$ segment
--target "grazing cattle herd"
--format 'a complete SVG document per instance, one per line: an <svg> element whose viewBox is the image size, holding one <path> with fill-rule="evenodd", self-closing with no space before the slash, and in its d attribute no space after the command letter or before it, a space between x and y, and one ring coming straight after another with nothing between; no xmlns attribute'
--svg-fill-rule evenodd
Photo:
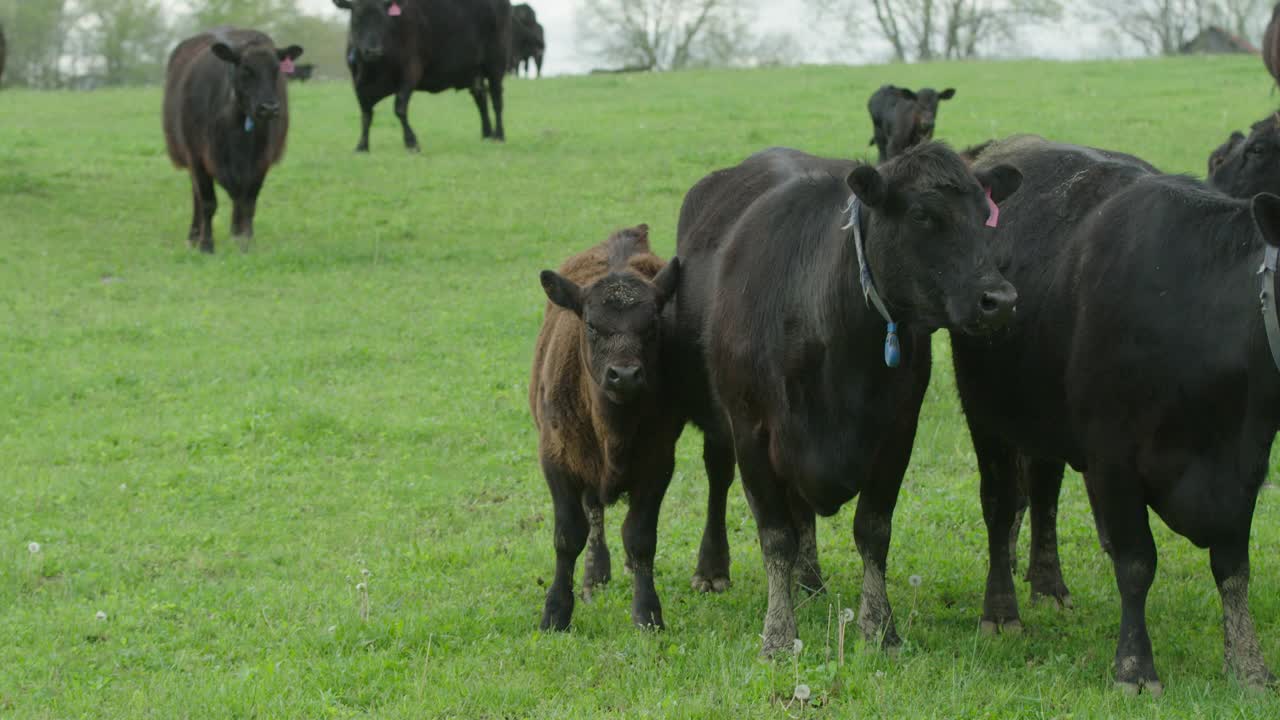
<svg viewBox="0 0 1280 720"><path fill-rule="evenodd" d="M1248 687L1273 684L1248 605L1250 527L1280 419L1280 343L1276 275L1280 246L1280 114L1269 115L1211 152L1207 182L1166 174L1134 155L1020 134L957 152L934 140L939 103L957 92L883 86L868 99L879 163L817 157L783 147L763 150L692 185L680 209L675 257L666 263L651 252L647 225L626 228L539 276L548 303L534 351L529 397L541 466L553 501L555 569L539 625L548 631L569 629L575 602L574 571L585 549L582 591L586 596L613 576L604 527L605 508L627 497L622 541L634 585L630 619L641 628L665 626L653 576L658 516L674 471L676 443L689 422L701 430L710 494L693 589L724 593L730 586L726 504L736 467L756 523L767 583L762 648L766 655L790 650L797 636L795 586L810 594L825 590L816 537L816 515L829 516L857 498L853 536L864 567L857 625L867 643L888 649L901 644L886 584L893 516L932 371L931 336L944 328L950 336L956 384L975 452L990 557L979 629L995 634L1022 629L1013 576L1013 550L1025 509L1031 512L1028 575L1032 595L1071 606L1057 542L1058 499L1067 465L1082 473L1102 549L1113 563L1121 608L1114 681L1127 692L1162 692L1145 615L1157 557L1147 509L1208 554L1222 607L1225 667ZM189 244L212 253L216 180L232 197L232 234L247 250L265 174L283 155L290 120L285 76L306 77L294 63L304 51L252 30L220 28L183 40L169 56L162 119L170 159L191 174L193 208ZM503 140L503 78L531 59L541 73L543 34L531 7L497 0L333 0L351 15L346 57L363 120L357 151L367 151L373 107L392 94L407 149L419 148L407 114L413 91L469 90L480 112L483 138ZM1276 74L1279 5L1263 42L1266 66Z"/></svg>

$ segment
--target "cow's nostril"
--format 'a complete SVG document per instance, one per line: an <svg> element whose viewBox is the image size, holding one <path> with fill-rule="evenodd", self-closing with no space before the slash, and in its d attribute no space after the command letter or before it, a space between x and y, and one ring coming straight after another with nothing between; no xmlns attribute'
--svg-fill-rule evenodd
<svg viewBox="0 0 1280 720"><path fill-rule="evenodd" d="M986 313L991 313L995 312L999 309L1000 304L996 297L991 293L983 293L980 304L982 310Z"/></svg>

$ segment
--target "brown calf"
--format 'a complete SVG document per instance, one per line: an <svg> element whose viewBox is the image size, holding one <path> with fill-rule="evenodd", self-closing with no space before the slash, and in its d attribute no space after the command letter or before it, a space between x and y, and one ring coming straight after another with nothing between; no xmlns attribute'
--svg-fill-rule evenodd
<svg viewBox="0 0 1280 720"><path fill-rule="evenodd" d="M539 457L554 503L556 574L546 598L541 629L566 630L574 607L573 574L577 558L585 547L584 595L611 578L610 556L603 535L603 509L625 492L631 500L622 532L628 565L634 576L632 621L641 627L664 627L660 603L652 580L659 508L673 472L675 447L684 425L683 417L664 400L662 309L673 294L680 274L678 258L666 264L649 250L647 225L616 231L607 241L568 259L558 272L542 271L541 282L550 301L536 344L530 388L530 408L539 433Z"/></svg>

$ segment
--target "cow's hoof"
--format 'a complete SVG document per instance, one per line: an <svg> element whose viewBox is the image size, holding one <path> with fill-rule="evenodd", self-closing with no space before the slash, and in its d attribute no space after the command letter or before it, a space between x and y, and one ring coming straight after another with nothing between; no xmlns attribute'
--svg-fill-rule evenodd
<svg viewBox="0 0 1280 720"><path fill-rule="evenodd" d="M984 636L994 636L1001 634L1018 635L1022 633L1024 629L1020 619L1003 620L999 622L987 619L983 619L980 623L980 630Z"/></svg>
<svg viewBox="0 0 1280 720"><path fill-rule="evenodd" d="M720 576L714 575L710 577L705 576L700 573L698 573L693 576L691 584L692 588L696 591L704 593L723 593L730 587L731 583L727 575Z"/></svg>
<svg viewBox="0 0 1280 720"><path fill-rule="evenodd" d="M365 154L369 153L369 149L368 145L358 145L353 152Z"/></svg>
<svg viewBox="0 0 1280 720"><path fill-rule="evenodd" d="M1141 680L1134 682L1127 682L1117 681L1116 686L1125 696L1135 697L1144 692L1153 697L1160 697L1163 693L1163 687L1162 683L1156 680Z"/></svg>
<svg viewBox="0 0 1280 720"><path fill-rule="evenodd" d="M797 636L795 625L791 623L778 623L776 627L766 627L762 639L761 657L770 658L793 654L795 650L795 643Z"/></svg>
<svg viewBox="0 0 1280 720"><path fill-rule="evenodd" d="M665 625L662 617L662 612L660 607L656 606L651 608L632 608L632 622L638 629L647 630L660 631L665 629Z"/></svg>

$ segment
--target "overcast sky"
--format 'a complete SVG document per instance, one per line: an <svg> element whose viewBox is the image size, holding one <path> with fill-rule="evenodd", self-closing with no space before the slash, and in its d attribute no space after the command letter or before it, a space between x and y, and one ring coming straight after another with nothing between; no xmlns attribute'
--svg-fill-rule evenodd
<svg viewBox="0 0 1280 720"><path fill-rule="evenodd" d="M784 32L793 35L807 55L802 60L810 62L880 62L889 60L887 46L864 42L857 46L840 46L838 27L817 27L803 0L759 0L756 26L763 32ZM1008 55L1076 59L1115 55L1115 42L1102 35L1098 29L1063 23L1025 29L1020 35L1018 45L1009 49ZM528 0L535 10L546 34L547 50L544 68L548 74L582 73L599 64L576 49L574 14L580 0ZM334 16L346 14L334 7L331 0L300 0L300 4L309 11Z"/></svg>

